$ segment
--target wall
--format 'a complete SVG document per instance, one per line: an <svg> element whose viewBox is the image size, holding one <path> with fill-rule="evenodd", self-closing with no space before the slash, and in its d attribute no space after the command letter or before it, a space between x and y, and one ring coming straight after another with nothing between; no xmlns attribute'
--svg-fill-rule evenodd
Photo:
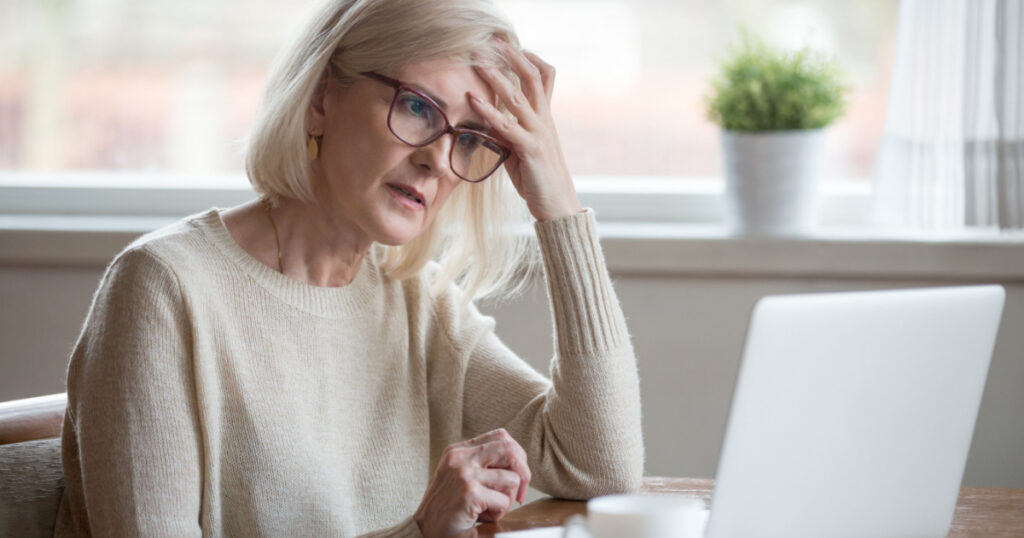
<svg viewBox="0 0 1024 538"><path fill-rule="evenodd" d="M714 476L750 310L758 298L768 294L1000 282L1007 287L1007 302L965 476L965 484L1024 488L1024 334L1019 329L1024 321L1024 243L1017 239L936 243L916 241L826 239L781 241L748 241L688 231L629 230L603 226L603 243L639 357L649 475ZM0 401L62 391L66 355L73 344L106 259L135 234L0 233ZM483 309L497 317L499 335L539 370L546 373L552 350L548 308L542 286L535 286L517 300Z"/></svg>

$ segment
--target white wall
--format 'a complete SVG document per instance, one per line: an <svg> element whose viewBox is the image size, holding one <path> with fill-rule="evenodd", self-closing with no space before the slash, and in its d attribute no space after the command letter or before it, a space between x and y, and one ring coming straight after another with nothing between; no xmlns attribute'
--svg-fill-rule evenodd
<svg viewBox="0 0 1024 538"><path fill-rule="evenodd" d="M765 294L1000 282L1008 288L1007 303L965 477L965 485L1024 488L1024 331L1024 244L948 244L832 241L749 242L705 236L655 240L633 239L609 232L603 242L638 354L642 387L648 475L713 477L749 316L754 302ZM67 255L72 248L58 242L44 249L47 238L26 240L0 235L0 401L62 391L65 362L114 241L87 255ZM552 353L548 308L542 287L536 286L514 302L483 308L497 317L499 335L543 373ZM75 238L73 247L81 251L83 242ZM31 243L31 256L19 254Z"/></svg>

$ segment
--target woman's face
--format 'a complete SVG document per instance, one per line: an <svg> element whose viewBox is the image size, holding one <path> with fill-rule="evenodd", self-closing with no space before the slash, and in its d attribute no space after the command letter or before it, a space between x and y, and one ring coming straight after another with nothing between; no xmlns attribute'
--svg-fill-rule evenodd
<svg viewBox="0 0 1024 538"><path fill-rule="evenodd" d="M397 139L387 126L387 116L395 91L393 87L368 78L360 78L344 89L331 80L324 91L315 96L307 115L307 131L322 136L319 156L313 167L317 194L321 203L329 208L336 220L367 239L389 245L401 245L413 239L427 227L451 193L463 181L450 170L449 153L453 137L446 134L425 147L412 147ZM470 66L458 64L448 59L435 59L410 64L399 70L383 74L402 81L433 98L443 109L452 125L484 125L483 121L470 107L467 92L471 91L494 101L494 93Z"/></svg>

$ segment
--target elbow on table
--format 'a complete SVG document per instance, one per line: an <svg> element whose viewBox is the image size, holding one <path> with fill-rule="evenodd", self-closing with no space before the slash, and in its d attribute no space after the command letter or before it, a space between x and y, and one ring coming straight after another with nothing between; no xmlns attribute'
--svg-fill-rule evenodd
<svg viewBox="0 0 1024 538"><path fill-rule="evenodd" d="M615 494L636 492L640 490L643 480L643 462L642 457L632 461L625 461L610 465L603 466L590 472L575 475L571 479L562 481L562 491L548 491L554 496L573 499L589 499L597 496Z"/></svg>
<svg viewBox="0 0 1024 538"><path fill-rule="evenodd" d="M643 459L638 459L633 461L623 463L612 468L605 474L595 477L593 489L587 498L601 495L638 492L641 488L643 480Z"/></svg>
<svg viewBox="0 0 1024 538"><path fill-rule="evenodd" d="M632 442L622 443L617 449L604 451L587 465L588 469L585 492L585 498L590 498L602 495L625 493L631 493L639 491L643 482L645 454L642 436L637 434Z"/></svg>

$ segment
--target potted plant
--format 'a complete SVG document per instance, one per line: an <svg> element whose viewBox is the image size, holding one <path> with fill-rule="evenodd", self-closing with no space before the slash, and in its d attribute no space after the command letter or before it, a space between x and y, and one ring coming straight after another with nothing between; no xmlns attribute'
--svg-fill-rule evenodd
<svg viewBox="0 0 1024 538"><path fill-rule="evenodd" d="M712 93L708 97L707 117L723 128L721 137L726 181L726 221L732 233L748 235L798 235L810 233L817 219L817 194L819 177L824 159L824 128L841 115L846 105L845 90L837 64L809 47L792 52L773 49L748 32L743 32L740 44L720 63L720 73L712 82Z"/></svg>

